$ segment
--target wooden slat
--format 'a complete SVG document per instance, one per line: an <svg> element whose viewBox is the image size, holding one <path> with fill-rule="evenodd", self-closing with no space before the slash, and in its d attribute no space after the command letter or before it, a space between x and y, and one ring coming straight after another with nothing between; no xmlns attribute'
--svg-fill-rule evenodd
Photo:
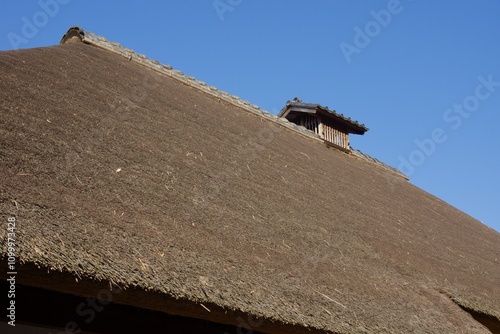
<svg viewBox="0 0 500 334"><path fill-rule="evenodd" d="M347 132L347 128L342 124L338 124L327 119L322 119L314 118L314 126L315 132L319 134L321 138L338 146L345 148L347 150L349 150L349 136Z"/></svg>

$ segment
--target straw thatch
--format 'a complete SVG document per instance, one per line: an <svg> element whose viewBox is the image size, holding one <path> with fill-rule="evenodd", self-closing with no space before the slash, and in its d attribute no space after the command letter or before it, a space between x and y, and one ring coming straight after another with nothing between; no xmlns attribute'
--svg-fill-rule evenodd
<svg viewBox="0 0 500 334"><path fill-rule="evenodd" d="M164 312L175 310L175 300L215 308L209 315L202 307L189 311L189 316L211 318L231 324L233 312L261 317L257 331L280 332L280 326L293 325L296 331L321 330L342 333L382 332L417 333L489 332L466 311L493 324L500 322L500 234L453 207L409 183L400 176L356 155L332 149L265 115L255 113L131 59L92 44L70 43L61 46L0 53L0 102L0 173L1 183L0 210L2 217L16 215L19 260L27 266L40 266L40 277L17 278L35 286L49 270L79 279L64 287L50 286L51 289L78 293L78 285L85 281L108 282L123 288L172 298L173 306ZM6 229L0 229L3 255L6 253ZM162 310L161 303L151 303L151 308ZM147 300L140 300L140 307L147 307ZM134 304L133 298L121 302Z"/></svg>

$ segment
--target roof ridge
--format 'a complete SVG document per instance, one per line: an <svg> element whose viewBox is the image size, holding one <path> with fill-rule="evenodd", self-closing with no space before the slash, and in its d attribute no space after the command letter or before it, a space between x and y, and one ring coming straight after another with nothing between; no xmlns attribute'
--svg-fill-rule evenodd
<svg viewBox="0 0 500 334"><path fill-rule="evenodd" d="M351 147L352 154L367 161L377 165L383 168L388 171L398 175L406 179L407 180L409 180L409 177L405 174L396 168L389 165L365 153L357 149Z"/></svg>
<svg viewBox="0 0 500 334"><path fill-rule="evenodd" d="M298 125L284 118L274 115L254 104L237 96L228 93L197 79L192 76L189 76L167 64L162 64L158 61L150 58L143 54L140 54L129 48L123 46L117 42L110 42L106 38L97 35L78 26L74 26L69 28L65 35L61 39L60 44L65 44L72 41L76 38L84 43L93 45L123 56L129 59L158 72L173 78L185 84L231 104L235 106L257 115L309 138L323 142L319 135L303 126ZM380 166L387 170L397 174L407 179L410 179L405 174L394 168L360 151L351 148L354 155L367 161Z"/></svg>
<svg viewBox="0 0 500 334"><path fill-rule="evenodd" d="M180 81L185 84L236 106L265 118L313 139L322 141L318 135L302 126L299 126L287 120L274 115L254 104L237 96L228 93L197 79L192 76L189 76L167 64L161 64L159 61L148 58L145 54L140 54L129 48L123 47L119 42L110 42L105 38L83 29L77 26L72 26L61 39L60 44L64 44L69 42L74 38L79 38L83 43L94 45L123 56L142 65Z"/></svg>

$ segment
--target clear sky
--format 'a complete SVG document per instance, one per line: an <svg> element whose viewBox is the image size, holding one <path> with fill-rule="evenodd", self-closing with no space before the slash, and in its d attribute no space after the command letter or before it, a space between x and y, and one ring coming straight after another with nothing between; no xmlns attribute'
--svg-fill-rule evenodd
<svg viewBox="0 0 500 334"><path fill-rule="evenodd" d="M363 123L370 129L364 136L354 136L352 146L400 169L410 176L410 182L444 200L500 232L500 0L454 1L406 0L361 1L319 0L232 0L106 1L47 0L33 1L4 0L0 8L0 50L56 45L68 28L75 25L119 43L257 105L273 113L278 113L286 101L298 96L305 102L318 103Z"/></svg>

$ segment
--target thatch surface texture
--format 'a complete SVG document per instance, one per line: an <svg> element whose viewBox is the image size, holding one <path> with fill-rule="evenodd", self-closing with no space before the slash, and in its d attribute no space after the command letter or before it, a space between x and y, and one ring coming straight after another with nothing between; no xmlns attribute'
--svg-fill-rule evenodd
<svg viewBox="0 0 500 334"><path fill-rule="evenodd" d="M122 287L135 287L197 302L207 302L282 322L342 333L373 332L423 333L487 332L456 304L500 319L500 235L473 218L409 183L403 178L354 155L350 155L303 136L275 122L204 93L188 85L107 50L80 42L60 46L0 53L0 141L1 215L16 215L19 260L88 279L109 281ZM5 253L6 229L0 229L0 243Z"/></svg>

